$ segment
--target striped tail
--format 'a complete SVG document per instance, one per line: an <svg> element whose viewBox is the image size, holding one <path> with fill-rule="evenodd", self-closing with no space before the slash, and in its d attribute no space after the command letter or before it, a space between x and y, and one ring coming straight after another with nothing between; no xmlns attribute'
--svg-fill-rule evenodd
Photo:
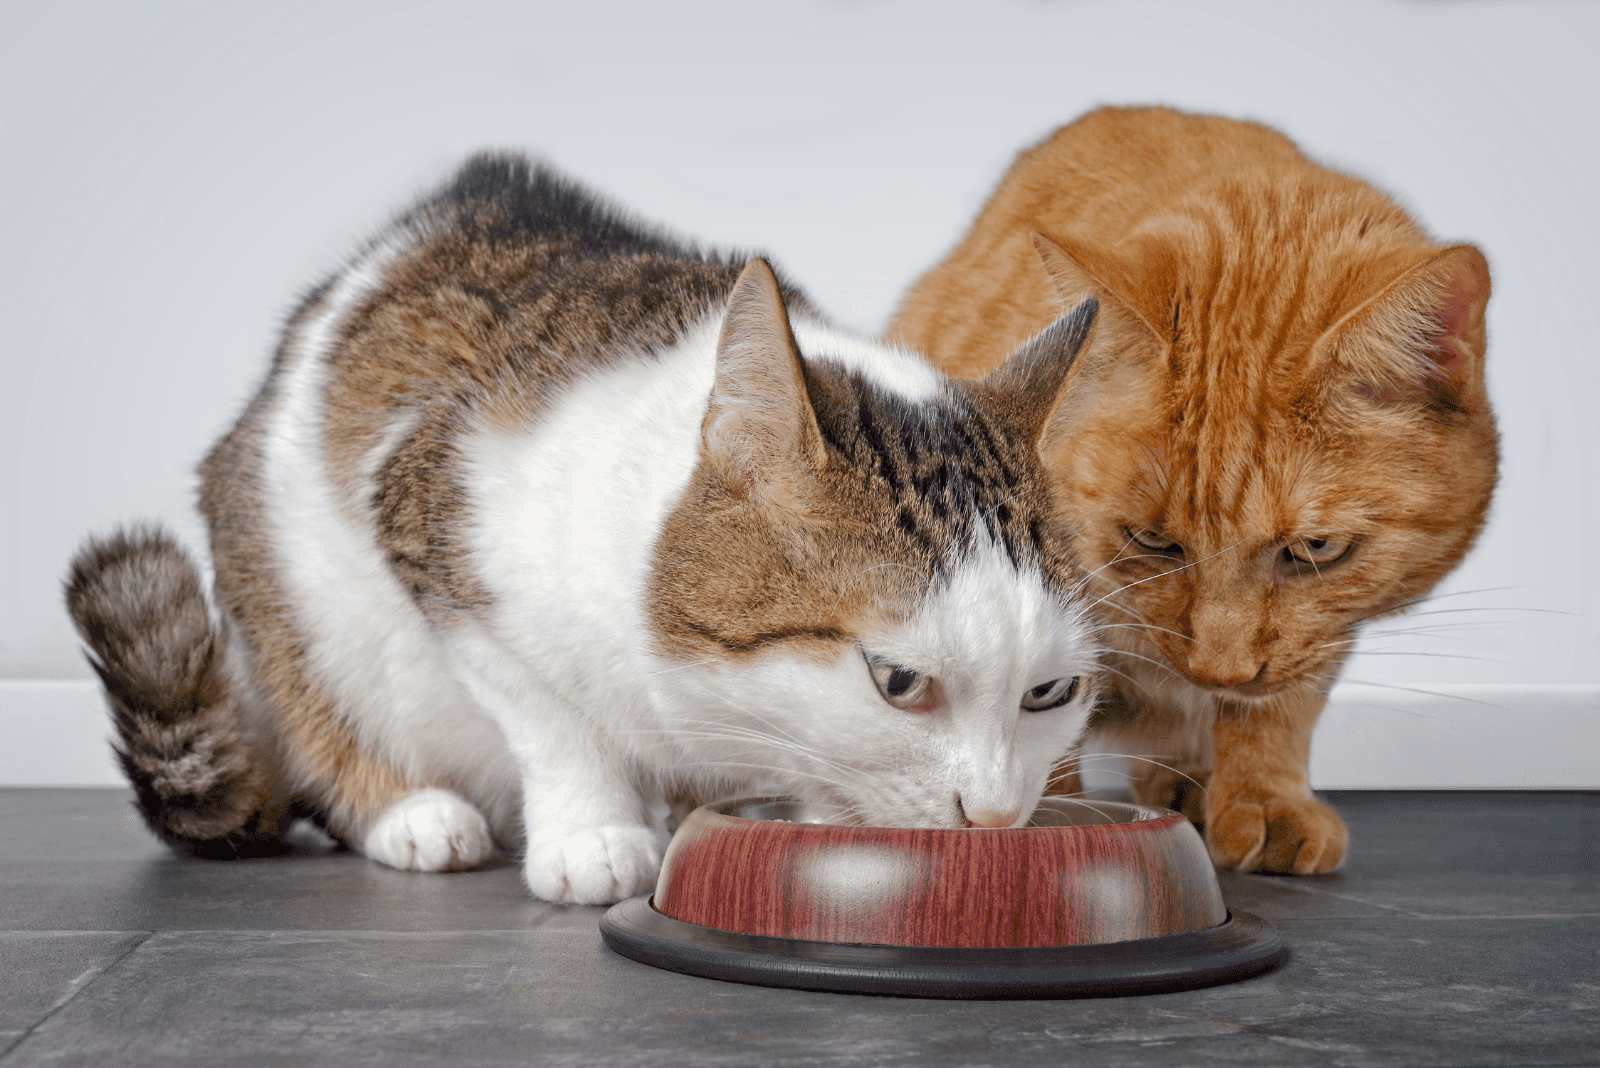
<svg viewBox="0 0 1600 1068"><path fill-rule="evenodd" d="M215 859L268 855L286 851L277 821L265 815L273 791L264 763L258 759L224 663L227 646L212 618L203 592L200 573L187 553L159 527L138 527L87 541L74 558L65 589L68 610L88 648L88 659L102 681L119 740L113 747L137 796L137 807L152 830L179 853Z"/></svg>

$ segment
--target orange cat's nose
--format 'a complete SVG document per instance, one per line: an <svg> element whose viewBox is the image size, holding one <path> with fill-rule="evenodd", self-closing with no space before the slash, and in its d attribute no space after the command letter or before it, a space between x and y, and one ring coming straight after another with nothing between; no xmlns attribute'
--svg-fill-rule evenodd
<svg viewBox="0 0 1600 1068"><path fill-rule="evenodd" d="M1254 681L1261 676L1265 668L1265 663L1251 669L1232 665L1204 666L1196 666L1191 662L1189 672L1194 680L1205 685L1227 688L1233 688L1245 685Z"/></svg>
<svg viewBox="0 0 1600 1068"><path fill-rule="evenodd" d="M1197 683L1204 683L1208 686L1225 686L1231 688L1237 686L1243 686L1247 683L1254 683L1262 671L1256 670L1247 675L1231 675L1223 676L1219 673L1202 673L1198 670L1194 677Z"/></svg>

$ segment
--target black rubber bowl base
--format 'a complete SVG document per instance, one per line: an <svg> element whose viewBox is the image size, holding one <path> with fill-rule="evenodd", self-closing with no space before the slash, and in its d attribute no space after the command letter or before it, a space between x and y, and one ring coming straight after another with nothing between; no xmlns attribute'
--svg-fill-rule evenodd
<svg viewBox="0 0 1600 1068"><path fill-rule="evenodd" d="M606 944L619 954L655 967L702 977L758 985L822 991L929 998L1024 999L1101 997L1168 992L1240 980L1271 968L1286 955L1280 934L1271 924L1245 912L1230 912L1227 922L1206 930L1117 943L1019 948L959 948L846 944L742 934L692 924L657 913L645 895L616 904L602 918L599 929Z"/></svg>

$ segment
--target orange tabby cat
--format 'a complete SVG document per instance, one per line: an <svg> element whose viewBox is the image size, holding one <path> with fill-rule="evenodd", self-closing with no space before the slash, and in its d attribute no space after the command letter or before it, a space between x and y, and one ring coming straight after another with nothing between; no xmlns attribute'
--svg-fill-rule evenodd
<svg viewBox="0 0 1600 1068"><path fill-rule="evenodd" d="M1049 460L1082 554L1115 625L1117 689L1096 713L1097 748L1155 757L1135 783L1141 799L1180 807L1204 827L1215 862L1231 868L1310 874L1338 868L1348 845L1343 821L1309 791L1307 767L1312 730L1361 623L1415 602L1458 563L1481 528L1496 478L1497 438L1483 374L1488 267L1475 247L1436 244L1391 200L1363 182L1312 163L1287 139L1262 125L1165 109L1103 109L1065 127L1017 160L961 244L909 292L888 334L925 351L946 370L979 377L1081 296L1100 299L1100 356L1078 365L1078 402L1061 416Z"/></svg>

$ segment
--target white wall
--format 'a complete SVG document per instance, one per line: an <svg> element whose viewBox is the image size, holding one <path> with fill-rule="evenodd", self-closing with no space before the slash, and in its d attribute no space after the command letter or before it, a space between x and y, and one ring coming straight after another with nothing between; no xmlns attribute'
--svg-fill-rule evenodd
<svg viewBox="0 0 1600 1068"><path fill-rule="evenodd" d="M85 765L78 734L103 735L57 589L66 560L83 533L132 517L161 517L200 543L192 516L193 464L249 394L294 297L389 214L479 146L518 146L541 154L637 211L709 242L769 250L843 323L879 329L903 287L953 243L1015 151L1098 102L1159 102L1268 120L1315 154L1396 193L1438 236L1478 241L1494 269L1490 365L1505 441L1504 477L1489 532L1433 609L1368 642L1320 737L1315 772L1321 785L1600 785L1597 472L1600 374L1592 349L1600 164L1600 5L1539 3L773 3L133 4L117 3L0 4L0 730L0 781L91 781L111 774L102 754Z"/></svg>

